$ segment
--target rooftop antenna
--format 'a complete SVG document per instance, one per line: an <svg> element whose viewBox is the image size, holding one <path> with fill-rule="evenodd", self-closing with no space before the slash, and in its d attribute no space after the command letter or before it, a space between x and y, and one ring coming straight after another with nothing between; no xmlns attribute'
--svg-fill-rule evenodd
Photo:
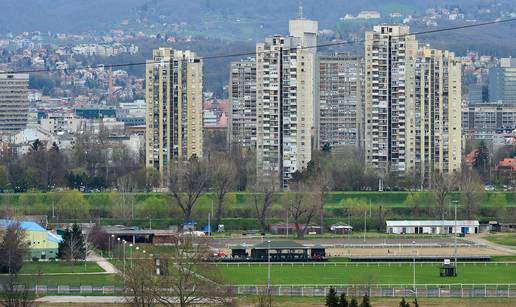
<svg viewBox="0 0 516 307"><path fill-rule="evenodd" d="M298 17L299 19L303 19L304 18L303 13L303 2L301 1L299 1L299 13L298 11L299 16Z"/></svg>

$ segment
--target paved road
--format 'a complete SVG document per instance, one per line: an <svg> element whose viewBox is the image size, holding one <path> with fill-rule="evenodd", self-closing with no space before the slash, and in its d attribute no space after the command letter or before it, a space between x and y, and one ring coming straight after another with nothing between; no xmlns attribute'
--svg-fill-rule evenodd
<svg viewBox="0 0 516 307"><path fill-rule="evenodd" d="M117 274L121 272L111 263L105 258L101 256L96 254L93 254L88 256L87 261L92 261L96 262L98 266L102 268L107 274Z"/></svg>

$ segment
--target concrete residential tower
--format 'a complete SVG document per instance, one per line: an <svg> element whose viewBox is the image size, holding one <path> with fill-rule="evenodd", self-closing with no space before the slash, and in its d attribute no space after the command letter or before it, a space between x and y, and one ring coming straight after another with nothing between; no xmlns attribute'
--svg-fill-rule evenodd
<svg viewBox="0 0 516 307"><path fill-rule="evenodd" d="M0 75L0 135L11 135L27 127L29 106L28 95L29 74L19 74L2 72Z"/></svg>
<svg viewBox="0 0 516 307"><path fill-rule="evenodd" d="M238 144L245 148L255 148L256 144L256 59L249 59L231 63L229 90L229 100L230 106L229 111L228 134L228 145Z"/></svg>
<svg viewBox="0 0 516 307"><path fill-rule="evenodd" d="M171 164L174 160L186 160L193 156L202 157L203 149L203 126L202 122L203 108L203 61L191 51L181 51L168 48L160 48L153 51L153 60L146 61L146 100L147 104L146 129L146 166L155 168L163 174L167 173Z"/></svg>
<svg viewBox="0 0 516 307"><path fill-rule="evenodd" d="M413 103L414 98L406 94L414 87L414 66L417 53L417 42L414 36L409 35L409 26L392 26L383 25L375 26L373 31L365 33L365 65L366 69L365 90L365 159L368 166L377 169L382 172L406 172L406 106Z"/></svg>
<svg viewBox="0 0 516 307"><path fill-rule="evenodd" d="M417 42L407 26L382 26L375 26L373 32L367 32L365 45L366 61L365 113L366 117L365 151L367 165L384 173L391 172L402 174L410 173L421 176L421 184L427 184L435 170L446 174L460 170L462 141L461 136L461 65L451 52L425 48L418 49Z"/></svg>
<svg viewBox="0 0 516 307"><path fill-rule="evenodd" d="M337 54L318 57L317 64L316 101L315 124L317 132L317 137L316 142L319 149L325 144L329 144L333 148L348 145L363 147L363 132L364 80L365 76L364 69L364 58L342 53Z"/></svg>
<svg viewBox="0 0 516 307"><path fill-rule="evenodd" d="M461 84L461 65L451 52L432 49L426 47L419 50L415 68L415 87L413 92L407 92L415 97L414 103L406 106L407 129L406 134L407 138L406 151L407 170L420 175L422 184L427 183L432 176L433 172L438 171L444 174L450 174L460 170L461 164L462 133L461 128L462 117L461 112L462 107Z"/></svg>
<svg viewBox="0 0 516 307"><path fill-rule="evenodd" d="M256 48L257 56L257 172L258 180L271 180L275 186L286 188L294 172L303 169L311 159L311 131L313 120L313 68L314 55L309 51L295 48L301 45L301 39L296 37L273 36L262 43L258 43Z"/></svg>

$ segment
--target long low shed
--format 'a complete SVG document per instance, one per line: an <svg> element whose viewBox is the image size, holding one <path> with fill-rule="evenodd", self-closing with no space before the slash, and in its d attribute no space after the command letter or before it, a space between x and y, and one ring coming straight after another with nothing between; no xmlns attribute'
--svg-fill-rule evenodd
<svg viewBox="0 0 516 307"><path fill-rule="evenodd" d="M400 220L392 220L390 221L386 221L386 232L392 234L462 234L474 234L479 233L479 220Z"/></svg>

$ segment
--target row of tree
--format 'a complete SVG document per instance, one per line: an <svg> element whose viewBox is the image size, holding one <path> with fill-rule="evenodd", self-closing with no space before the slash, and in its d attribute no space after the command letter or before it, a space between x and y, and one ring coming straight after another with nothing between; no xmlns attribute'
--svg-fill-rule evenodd
<svg viewBox="0 0 516 307"><path fill-rule="evenodd" d="M369 296L366 293L362 298L360 305L354 296L349 302L345 292L342 292L338 297L336 289L331 286L326 296L325 306L330 307L372 307ZM404 299L403 297L399 304L399 307L409 307L412 305ZM414 307L420 307L416 297L414 300L412 303Z"/></svg>

